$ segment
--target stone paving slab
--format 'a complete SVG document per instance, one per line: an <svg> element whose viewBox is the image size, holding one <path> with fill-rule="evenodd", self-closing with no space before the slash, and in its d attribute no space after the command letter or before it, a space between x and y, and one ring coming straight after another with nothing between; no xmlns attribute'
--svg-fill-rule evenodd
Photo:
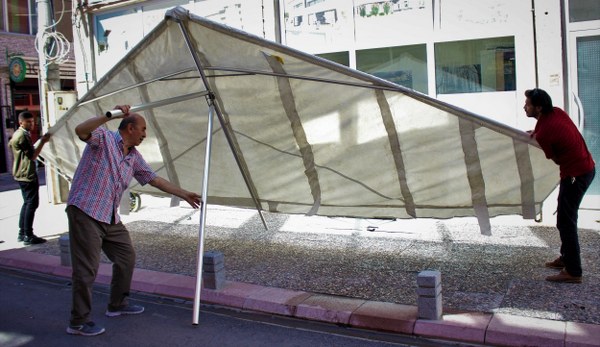
<svg viewBox="0 0 600 347"><path fill-rule="evenodd" d="M442 320L417 320L414 331L415 335L454 340L481 344L485 343L486 330L493 316L492 314L488 314L477 312L469 313L447 314L442 317Z"/></svg>
<svg viewBox="0 0 600 347"><path fill-rule="evenodd" d="M564 345L566 333L566 322L527 317L516 316L501 314L494 314L487 328L486 334L485 343L493 345L506 346L536 346L559 347Z"/></svg>

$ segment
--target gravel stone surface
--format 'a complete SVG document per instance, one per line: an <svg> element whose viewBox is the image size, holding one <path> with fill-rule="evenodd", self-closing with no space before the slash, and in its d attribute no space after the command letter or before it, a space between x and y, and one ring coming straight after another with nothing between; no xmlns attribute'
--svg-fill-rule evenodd
<svg viewBox="0 0 600 347"><path fill-rule="evenodd" d="M414 226L402 221L358 220L347 218L309 217L264 213L269 229L265 230L255 211L216 207L207 213L207 224L205 236L205 250L221 251L224 255L227 280L319 293L412 305L417 305L416 280L418 272L429 269L439 270L442 274L444 312L468 311L497 312L548 319L600 324L600 231L595 229L579 229L584 273L584 284L558 284L545 281L545 277L557 272L543 266L545 261L553 260L558 254L560 242L557 230L552 226L493 224L492 236L482 236L475 221L462 219L430 221L423 225ZM195 276L198 241L198 212L186 208L155 209L149 206L143 215L124 218L136 249L138 268ZM60 255L58 243L56 239L33 249L37 252Z"/></svg>

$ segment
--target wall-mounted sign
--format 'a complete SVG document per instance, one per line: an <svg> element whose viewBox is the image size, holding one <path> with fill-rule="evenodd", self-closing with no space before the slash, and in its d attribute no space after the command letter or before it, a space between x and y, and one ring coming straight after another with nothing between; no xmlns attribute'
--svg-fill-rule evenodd
<svg viewBox="0 0 600 347"><path fill-rule="evenodd" d="M10 78L13 82L17 83L25 81L26 71L27 70L25 61L21 58L19 57L15 57L13 58L12 58L9 64L9 70Z"/></svg>

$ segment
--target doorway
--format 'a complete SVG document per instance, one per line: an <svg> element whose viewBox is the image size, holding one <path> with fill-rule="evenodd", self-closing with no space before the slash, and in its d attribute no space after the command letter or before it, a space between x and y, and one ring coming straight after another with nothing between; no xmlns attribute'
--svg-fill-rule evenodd
<svg viewBox="0 0 600 347"><path fill-rule="evenodd" d="M600 37L600 29L585 30L571 31L570 35L570 68L571 88L570 99L572 116L577 120L588 147L596 162L596 169L599 173L588 190L581 207L597 209L600 201L600 159L600 82Z"/></svg>

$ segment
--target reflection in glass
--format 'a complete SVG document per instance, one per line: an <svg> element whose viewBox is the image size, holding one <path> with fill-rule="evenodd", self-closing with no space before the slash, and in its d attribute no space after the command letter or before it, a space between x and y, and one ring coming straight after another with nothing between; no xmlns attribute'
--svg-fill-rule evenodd
<svg viewBox="0 0 600 347"><path fill-rule="evenodd" d="M569 6L569 22L577 22L595 20L600 20L600 2L597 0L568 0Z"/></svg>
<svg viewBox="0 0 600 347"><path fill-rule="evenodd" d="M340 64L342 65L349 66L349 54L348 50L343 52L336 52L330 53L318 54L316 55L320 57Z"/></svg>
<svg viewBox="0 0 600 347"><path fill-rule="evenodd" d="M514 36L496 38L462 41L447 42L435 44L436 86L437 94L469 93L503 91L512 91L516 89Z"/></svg>
<svg viewBox="0 0 600 347"><path fill-rule="evenodd" d="M378 48L374 49L358 50L356 54L356 59L357 69L406 87L413 89L426 94L428 92L427 77L427 67L426 46L423 44L419 45L414 45L398 47Z"/></svg>

